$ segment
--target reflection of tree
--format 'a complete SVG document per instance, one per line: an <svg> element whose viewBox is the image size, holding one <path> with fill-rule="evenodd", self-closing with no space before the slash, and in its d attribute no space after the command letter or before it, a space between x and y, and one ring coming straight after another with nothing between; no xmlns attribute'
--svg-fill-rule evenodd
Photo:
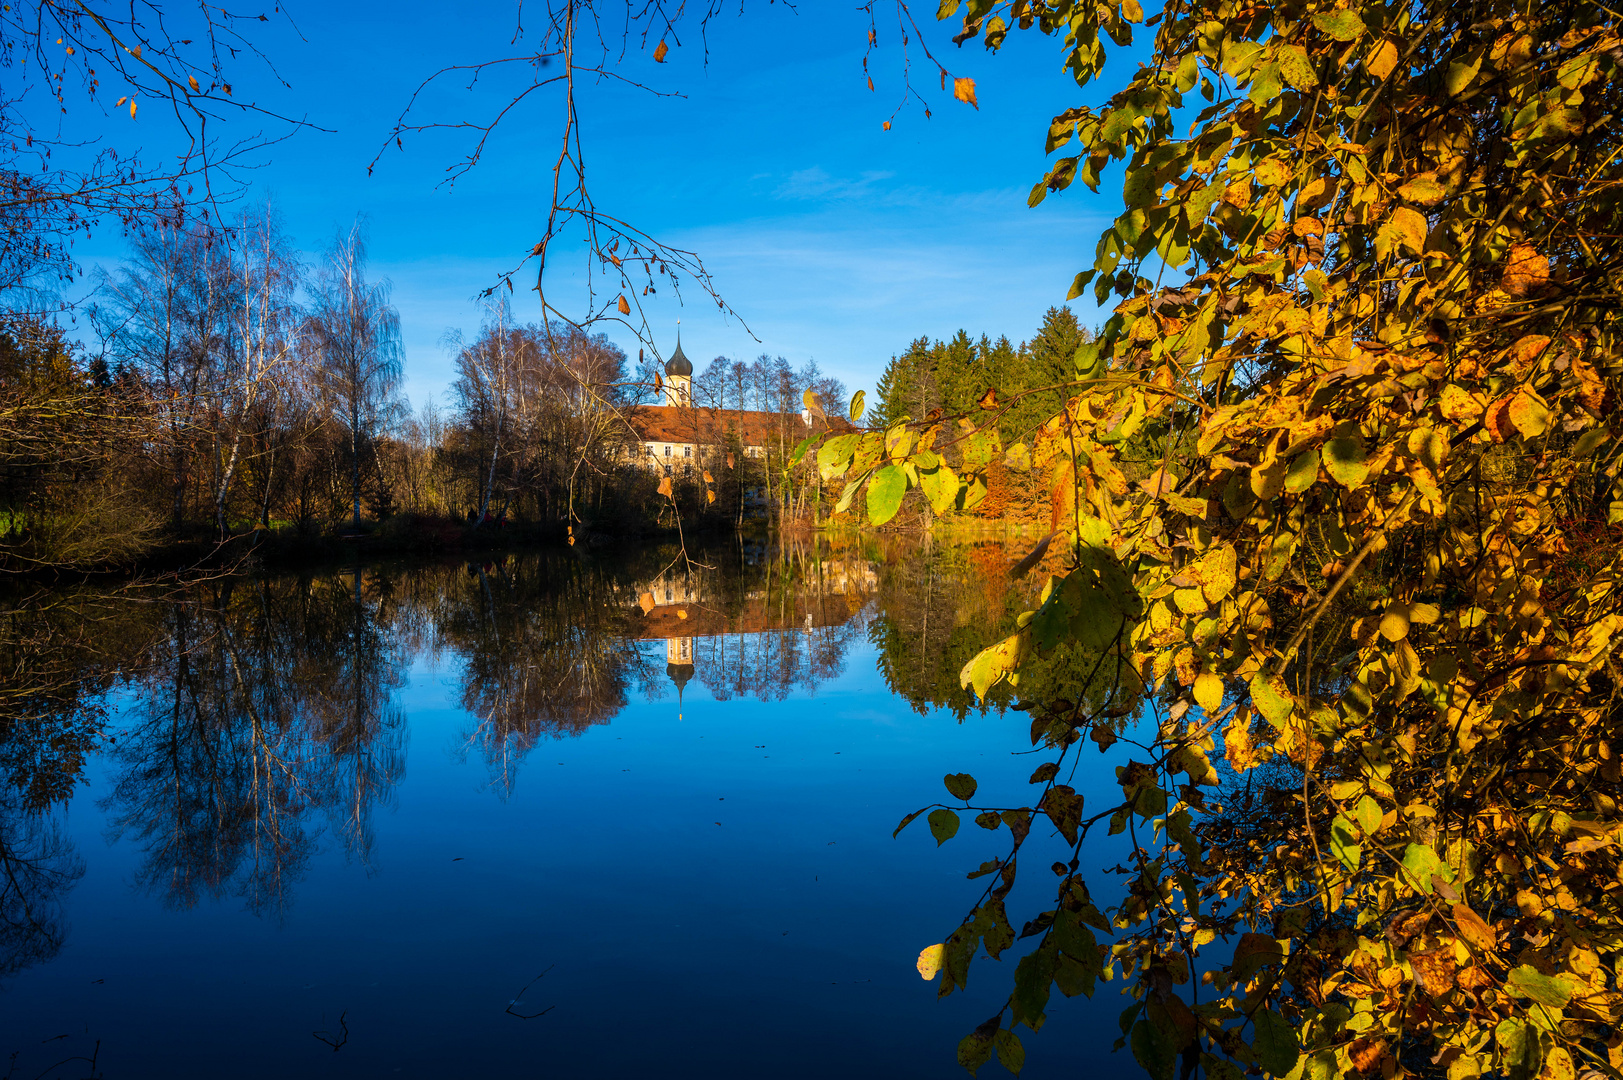
<svg viewBox="0 0 1623 1080"><path fill-rule="evenodd" d="M151 606L130 603L130 596L81 588L48 593L30 592L0 596L0 979L52 958L64 943L66 896L84 871L82 862L54 815L71 797L106 716L101 696L115 681L122 660L139 651L151 630Z"/></svg>
<svg viewBox="0 0 1623 1080"><path fill-rule="evenodd" d="M510 792L519 762L540 738L578 735L590 726L607 722L625 706L627 682L645 674L646 661L624 635L624 616L610 578L573 558L555 555L534 555L469 566L463 574L446 573L437 627L439 644L459 653L463 663L462 707L471 715L466 745L478 748L490 765L496 785Z"/></svg>
<svg viewBox="0 0 1623 1080"><path fill-rule="evenodd" d="M66 894L84 873L84 865L57 821L36 810L28 809L13 789L0 789L0 980L15 974L30 966L53 959L66 937L65 914Z"/></svg>
<svg viewBox="0 0 1623 1080"><path fill-rule="evenodd" d="M958 547L924 547L888 563L879 589L880 612L868 633L880 652L879 666L891 690L922 714L937 706L949 710L961 720L974 709L984 713L988 707L960 684L960 670L983 649L1014 632L1019 613L1039 607L1038 590L1046 575L1035 573L1021 582L1010 581L1007 569L1025 553L1008 550L1003 543L982 543ZM1045 657L1035 658L1022 671L1019 696L1037 700L1086 699L1086 687L1096 656L1085 656L1080 646L1067 642ZM1011 687L1001 683L990 692L991 707L1001 708L1011 700ZM1051 555L1043 565L1057 571L1062 555Z"/></svg>
<svg viewBox="0 0 1623 1080"><path fill-rule="evenodd" d="M391 703L402 660L358 579L348 589L335 577L226 582L168 607L164 636L149 659L142 681L143 695L113 755L120 772L106 803L115 829L142 842L148 855L138 878L177 907L189 907L205 896L244 895L253 911L282 911L314 848L318 829L307 820L312 811L327 811L351 851L366 859L371 845L370 812L403 775L403 714Z"/></svg>

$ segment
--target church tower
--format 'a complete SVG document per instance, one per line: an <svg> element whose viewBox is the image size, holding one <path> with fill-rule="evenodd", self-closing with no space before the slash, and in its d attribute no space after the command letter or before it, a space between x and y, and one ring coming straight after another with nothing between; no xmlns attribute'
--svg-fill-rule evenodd
<svg viewBox="0 0 1623 1080"><path fill-rule="evenodd" d="M683 352L680 341L680 330L678 324L678 338L675 351L666 363L664 369L664 383L665 405L669 407L691 407L693 403L691 387L692 365Z"/></svg>

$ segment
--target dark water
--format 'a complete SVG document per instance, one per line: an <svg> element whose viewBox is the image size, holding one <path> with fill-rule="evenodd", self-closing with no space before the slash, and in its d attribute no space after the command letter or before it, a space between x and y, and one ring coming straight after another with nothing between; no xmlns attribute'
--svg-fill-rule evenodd
<svg viewBox="0 0 1623 1080"><path fill-rule="evenodd" d="M999 545L923 552L754 545L699 551L691 568L673 550L515 555L482 564L381 565L223 579L163 593L87 588L14 597L6 610L0 771L0 1057L18 1078L92 1076L132 1077L447 1076L957 1077L956 1041L1001 1005L1020 949L976 964L968 992L940 1001L912 967L919 949L946 936L981 892L963 876L1007 841L969 826L940 851L921 821L893 840L902 814L944 798L944 773L973 772L986 802L1023 803L1033 765L1023 713L973 708L957 686L957 669L1028 604ZM1054 999L1044 1031L1027 1035L1027 1076L1134 1075L1129 1057L1108 1053L1125 1000L1107 983L1092 1001ZM1028 869L1008 905L1017 925L1040 909L1049 857L1028 847ZM1114 779L1105 759L1074 785L1088 796Z"/></svg>

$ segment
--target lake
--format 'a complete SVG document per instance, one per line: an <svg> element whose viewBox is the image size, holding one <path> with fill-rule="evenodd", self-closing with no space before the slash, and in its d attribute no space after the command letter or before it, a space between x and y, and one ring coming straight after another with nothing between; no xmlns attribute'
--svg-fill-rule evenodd
<svg viewBox="0 0 1623 1080"><path fill-rule="evenodd" d="M94 584L10 597L5 610L5 727L0 728L0 1049L16 1077L93 1075L112 1078L398 1076L957 1077L956 1042L1003 1004L1024 944L973 967L968 991L941 1000L913 968L919 949L945 938L982 893L964 874L1007 849L1007 838L970 825L939 850L922 819L893 839L898 820L925 804L950 801L942 776L972 772L987 804L1029 803L1030 718L1000 704L984 711L957 685L958 668L1031 606L1042 575L1010 582L1019 543L921 547L870 540L848 544L735 541L684 552L674 546L503 554L469 561L340 565L129 590ZM1043 1032L1023 1034L1029 1077L1140 1075L1128 1053L1110 1054L1124 1000L1113 982L1089 999L1054 996ZM1029 848L1009 909L1016 928L1052 901L1044 853ZM1111 787L1120 756L1089 751L1098 768L1071 781L1091 802ZM1122 847L1089 848L1096 870L1118 862ZM1032 835L1061 855L1065 847L1041 817Z"/></svg>

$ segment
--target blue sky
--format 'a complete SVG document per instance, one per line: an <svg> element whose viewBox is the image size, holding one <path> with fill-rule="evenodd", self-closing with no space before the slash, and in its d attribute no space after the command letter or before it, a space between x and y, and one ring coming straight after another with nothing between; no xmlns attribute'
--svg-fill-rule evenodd
<svg viewBox="0 0 1623 1080"><path fill-rule="evenodd" d="M1026 339L1092 257L1094 240L1121 200L1109 177L1098 197L1079 186L1030 210L1025 195L1046 166L1042 142L1051 115L1066 106L1100 103L1098 90L1081 91L1063 71L1058 41L1016 33L996 56L976 43L953 47L946 24L926 25L927 43L954 72L977 80L980 110L952 100L925 66L914 65L934 116L911 104L883 131L902 93L896 24L881 22L872 67L878 91L867 91L861 65L868 23L854 3L805 0L797 6L750 2L740 17L735 6L710 26L708 51L689 37L659 66L633 48L621 70L677 97L657 97L610 83L581 88L590 185L601 208L633 222L667 243L698 252L756 339L689 289L684 307L663 293L652 308L661 351L669 351L679 317L685 350L700 364L717 355L782 354L798 365L811 357L853 389L872 386L889 357L918 335L947 336L960 329ZM469 142L458 135L420 136L386 152L370 178L366 169L417 82L441 66L510 55L515 4L450 5L295 2L289 9L299 33L273 21L260 37L290 88L277 88L263 73L243 75L237 94L301 113L327 131L305 130L277 146L253 177L254 192L273 195L296 242L313 254L358 212L369 220L374 273L391 278L405 333L408 392L416 405L443 393L451 377L444 332L477 330L481 310L474 296L539 239L559 126L559 97L540 97L504 121L478 169L449 189L438 184ZM427 118L459 120L483 115L507 99L497 80L433 96ZM105 233L80 251L90 262L106 262L122 253L116 237ZM513 299L518 319L539 317L534 293ZM621 327L609 335L635 356L638 342ZM581 262L558 262L559 290ZM1084 322L1097 320L1090 301L1076 302Z"/></svg>

